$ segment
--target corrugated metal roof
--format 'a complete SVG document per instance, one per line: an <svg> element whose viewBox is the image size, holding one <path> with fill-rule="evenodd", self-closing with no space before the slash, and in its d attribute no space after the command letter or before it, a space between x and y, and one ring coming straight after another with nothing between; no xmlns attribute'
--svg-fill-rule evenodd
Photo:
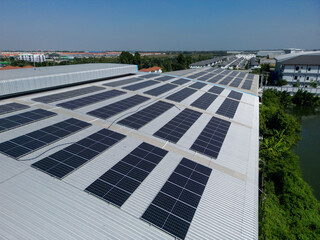
<svg viewBox="0 0 320 240"><path fill-rule="evenodd" d="M148 90L176 80L178 76L167 81L135 91L122 89L132 83L116 87L104 86L105 80L84 85L22 96L1 101L0 105L11 102L17 102L31 106L31 108L9 113L0 117L10 116L37 108L42 108L59 114L56 116L14 129L0 133L1 142L23 135L71 117L90 122L92 126L29 154L18 161L1 154L0 165L0 237L7 239L173 239L174 237L140 219L143 214L180 161L184 157L212 168L212 172L194 216L185 239L258 239L258 160L259 106L258 97L244 92L233 120L215 113L234 87L222 86L224 90L206 110L190 107L191 103L216 84L205 82L206 86L186 98L179 103L164 99L169 95L200 81L194 79L157 97L144 94ZM169 152L120 208L106 202L84 191L88 186L135 148L143 141L164 149ZM127 136L123 140L65 177L59 180L33 168L30 165L103 128L107 128ZM32 99L42 96L80 88L86 86L103 86L106 90L121 89L125 94L89 105L72 111L58 107L58 104L67 101L62 100L46 104L35 102ZM216 159L194 152L190 148L212 116L232 122L219 154ZM202 113L201 117L192 125L177 143L168 142L152 135L160 128L178 114L185 108L192 109ZM118 121L150 105L159 99L176 105L138 130L134 130L117 124ZM103 121L85 113L137 94L150 97L148 101ZM82 96L74 97L66 100L76 99L96 94L89 93ZM201 71L207 71L211 68L206 68ZM132 77L122 77L127 79Z"/></svg>

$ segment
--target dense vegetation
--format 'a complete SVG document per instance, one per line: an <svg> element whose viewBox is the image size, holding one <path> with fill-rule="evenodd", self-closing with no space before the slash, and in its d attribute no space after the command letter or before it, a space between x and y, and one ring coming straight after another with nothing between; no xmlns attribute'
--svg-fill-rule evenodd
<svg viewBox="0 0 320 240"><path fill-rule="evenodd" d="M310 96L305 92L298 92L293 98L287 92L278 92L275 90L267 90L263 92L263 103L260 110L260 134L264 137L260 147L260 154L262 174L261 179L261 187L263 192L260 196L260 206L259 213L260 217L259 226L259 239L320 239L320 204L313 194L312 190L308 184L302 179L298 156L295 155L291 149L299 139L300 126L297 120L292 116L285 112L285 108L293 103L299 105L310 104L309 100ZM319 98L313 96L316 103L319 102Z"/></svg>
<svg viewBox="0 0 320 240"><path fill-rule="evenodd" d="M227 54L225 51L209 52L169 52L163 55L159 55L143 56L138 52L134 54L128 53L130 52L123 51L119 57L98 57L78 58L74 58L73 60L57 62L50 62L36 63L37 67L45 66L62 65L80 64L89 63L119 63L134 64L138 65L139 69L143 68L147 68L151 67L156 66L163 68L163 72L173 71L180 70L188 69L190 64L196 62L209 59L218 56L224 56ZM29 62L16 60L15 58L11 57L4 59L10 62L10 65L14 66L18 66L22 67L27 65L34 64Z"/></svg>

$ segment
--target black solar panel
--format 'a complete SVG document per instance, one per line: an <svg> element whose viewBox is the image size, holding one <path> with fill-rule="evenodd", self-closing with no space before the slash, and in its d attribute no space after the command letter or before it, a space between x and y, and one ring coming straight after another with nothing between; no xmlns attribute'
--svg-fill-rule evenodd
<svg viewBox="0 0 320 240"><path fill-rule="evenodd" d="M124 87L122 88L125 89L133 91L144 88L157 84L159 84L159 82L152 80L146 80L148 81L138 83Z"/></svg>
<svg viewBox="0 0 320 240"><path fill-rule="evenodd" d="M160 74L148 74L144 75L140 75L140 77L142 77L146 79L154 78L160 76Z"/></svg>
<svg viewBox="0 0 320 240"><path fill-rule="evenodd" d="M247 78L245 79L249 80L253 80L255 75L253 74L248 74Z"/></svg>
<svg viewBox="0 0 320 240"><path fill-rule="evenodd" d="M105 106L89 112L87 114L103 119L106 119L110 117L120 113L131 108L140 104L150 99L148 98L143 96L137 95L130 97L111 104Z"/></svg>
<svg viewBox="0 0 320 240"><path fill-rule="evenodd" d="M199 82L197 82L189 86L191 88L200 89L207 85L207 84Z"/></svg>
<svg viewBox="0 0 320 240"><path fill-rule="evenodd" d="M142 216L141 218L153 225L181 239L185 238L205 188L208 180L211 174L212 169L184 158L183 158L179 164L159 192Z"/></svg>
<svg viewBox="0 0 320 240"><path fill-rule="evenodd" d="M7 141L0 144L0 152L9 156L13 158L19 158L23 156L41 148L59 140L90 126L91 124L72 118L60 122L52 125L33 132L27 134Z"/></svg>
<svg viewBox="0 0 320 240"><path fill-rule="evenodd" d="M217 158L226 135L228 131L229 127L231 123L227 121L214 117L212 117L208 124L206 126L200 134L190 149L208 156L210 157Z"/></svg>
<svg viewBox="0 0 320 240"><path fill-rule="evenodd" d="M245 80L245 81L241 88L244 89L250 90L252 86L253 82L254 81L249 80Z"/></svg>
<svg viewBox="0 0 320 240"><path fill-rule="evenodd" d="M189 88L185 88L167 97L166 98L166 99L178 102L181 102L182 101L197 91L197 90Z"/></svg>
<svg viewBox="0 0 320 240"><path fill-rule="evenodd" d="M163 76L158 78L155 80L160 81L167 81L176 77L167 76Z"/></svg>
<svg viewBox="0 0 320 240"><path fill-rule="evenodd" d="M158 96L177 87L178 87L177 85L169 84L164 84L164 85L154 88L143 93L154 96Z"/></svg>
<svg viewBox="0 0 320 240"><path fill-rule="evenodd" d="M6 131L34 122L57 115L57 114L52 112L40 109L36 109L31 111L22 113L8 117L0 119L0 132Z"/></svg>
<svg viewBox="0 0 320 240"><path fill-rule="evenodd" d="M107 91L100 93L96 94L81 98L73 100L58 104L57 106L73 110L76 109L99 102L105 100L124 94L125 94L125 92L117 90L109 90L111 91Z"/></svg>
<svg viewBox="0 0 320 240"><path fill-rule="evenodd" d="M217 86L213 86L212 88L207 91L213 93L220 95L219 94L225 89Z"/></svg>
<svg viewBox="0 0 320 240"><path fill-rule="evenodd" d="M156 136L161 138L175 143L179 141L179 140L188 130L193 124L201 115L201 113L199 112L188 109L185 109L181 112L171 120L155 133L153 134Z"/></svg>
<svg viewBox="0 0 320 240"><path fill-rule="evenodd" d="M241 100L243 94L232 90L229 94L228 97L231 98L238 100Z"/></svg>
<svg viewBox="0 0 320 240"><path fill-rule="evenodd" d="M182 85L189 82L191 80L183 79L179 79L172 82L174 84Z"/></svg>
<svg viewBox="0 0 320 240"><path fill-rule="evenodd" d="M226 98L222 104L219 108L216 113L227 117L229 118L233 118L236 112L237 108L239 104L239 102L238 101L227 98Z"/></svg>
<svg viewBox="0 0 320 240"><path fill-rule="evenodd" d="M233 71L228 75L231 76L235 76L239 73L237 71Z"/></svg>
<svg viewBox="0 0 320 240"><path fill-rule="evenodd" d="M130 79L118 80L120 81L109 82L102 85L108 86L115 87L124 85L137 82L138 81L145 80L141 78L128 78Z"/></svg>
<svg viewBox="0 0 320 240"><path fill-rule="evenodd" d="M229 86L236 87L238 87L242 81L243 79L238 77L236 78L231 82Z"/></svg>
<svg viewBox="0 0 320 240"><path fill-rule="evenodd" d="M117 206L121 207L124 203L138 187L164 157L167 153L167 151L146 143L142 143L134 150L101 176L84 190L100 198Z"/></svg>
<svg viewBox="0 0 320 240"><path fill-rule="evenodd" d="M201 96L191 104L191 106L196 107L201 109L206 110L217 97L217 95L208 93L205 93Z"/></svg>
<svg viewBox="0 0 320 240"><path fill-rule="evenodd" d="M227 85L231 82L229 81L232 81L233 77L228 76L226 77L220 82L218 83L223 85Z"/></svg>
<svg viewBox="0 0 320 240"><path fill-rule="evenodd" d="M215 83L219 81L220 79L221 81L222 76L221 75L217 75L215 76L209 80L208 81L208 82Z"/></svg>
<svg viewBox="0 0 320 240"><path fill-rule="evenodd" d="M103 129L69 146L43 159L32 164L32 167L36 168L45 172L60 179L64 177L73 171L80 167L100 154L124 138L126 136L106 129Z"/></svg>
<svg viewBox="0 0 320 240"><path fill-rule="evenodd" d="M238 77L242 78L248 73L241 72L238 76Z"/></svg>
<svg viewBox="0 0 320 240"><path fill-rule="evenodd" d="M17 111L24 109L29 108L29 106L17 103L7 103L9 104L0 105L0 115L5 114L12 112Z"/></svg>
<svg viewBox="0 0 320 240"><path fill-rule="evenodd" d="M118 124L120 124L134 129L138 129L150 122L174 106L173 104L168 103L161 101L159 101L149 106L130 116L118 122Z"/></svg>
<svg viewBox="0 0 320 240"><path fill-rule="evenodd" d="M78 96L83 95L101 90L103 90L106 88L96 86L92 86L90 87L89 87L73 90L55 94L45 96L32 99L33 100L39 102L45 103L49 103L66 99Z"/></svg>

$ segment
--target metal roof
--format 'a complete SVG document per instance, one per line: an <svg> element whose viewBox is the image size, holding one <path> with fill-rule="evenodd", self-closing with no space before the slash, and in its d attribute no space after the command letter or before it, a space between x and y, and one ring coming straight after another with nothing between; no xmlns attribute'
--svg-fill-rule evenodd
<svg viewBox="0 0 320 240"><path fill-rule="evenodd" d="M286 65L316 65L316 66L320 65L320 54L318 55L302 55L293 57L285 60L279 61L281 64Z"/></svg>
<svg viewBox="0 0 320 240"><path fill-rule="evenodd" d="M188 72L183 77L189 81L158 96L146 95L147 91L173 82L182 77L171 75L172 79L162 81L158 80L158 84L132 91L123 88L136 83L129 82L120 86L106 86L102 84L147 75L142 73L113 80L103 80L66 88L21 96L0 101L0 105L15 102L29 106L29 108L1 115L1 119L35 109L45 109L58 115L0 133L1 142L7 141L72 117L90 123L91 126L35 151L17 160L0 153L0 223L0 236L4 239L146 239L174 239L174 236L142 220L142 216L180 161L183 157L213 169L188 230L185 239L258 239L258 192L259 102L254 90L257 86L258 77L234 71L223 71L219 69L205 68L195 73L222 77L216 83L189 78L192 73ZM168 153L121 207L117 207L83 191L92 183L143 142L147 143L168 151ZM32 164L104 128L123 134L125 138L60 180L32 167ZM212 117L230 122L230 126L217 158L212 158L190 148ZM189 109L202 114L176 143L165 140L152 135L185 109ZM142 127L137 130L118 124L119 121L153 104L159 100L173 104L174 106ZM116 114L105 120L88 115L89 112L135 95L149 97L147 101ZM61 103L101 93L108 90L119 90L126 93L108 99L95 102L74 110L70 110L59 107ZM38 102L33 100L48 95L84 88L91 86L98 86L106 89L95 92L47 103ZM233 119L215 113L233 90L243 93ZM222 91L205 111L190 105L214 86L222 87ZM197 82L203 82L205 86L178 102L166 99L170 95L188 87ZM232 80L240 77L241 83L238 88L218 84L225 78L232 75ZM247 81L254 81L249 90L240 88ZM157 80L159 75L142 81Z"/></svg>

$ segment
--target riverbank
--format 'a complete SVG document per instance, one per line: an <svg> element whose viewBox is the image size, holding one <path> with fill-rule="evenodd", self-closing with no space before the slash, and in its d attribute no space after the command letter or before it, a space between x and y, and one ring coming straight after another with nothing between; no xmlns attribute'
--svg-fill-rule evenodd
<svg viewBox="0 0 320 240"><path fill-rule="evenodd" d="M300 140L300 124L295 117L284 111L290 105L299 103L312 104L312 99L303 96L311 97L304 94L292 97L284 92L279 92L272 90L267 90L263 92L263 103L260 108L260 134L264 137L260 145L260 178L265 180L261 182L260 189L264 192L260 194L259 219L259 239L318 239L320 235L320 203L314 195L310 186L303 180L298 156L294 153L293 148Z"/></svg>

